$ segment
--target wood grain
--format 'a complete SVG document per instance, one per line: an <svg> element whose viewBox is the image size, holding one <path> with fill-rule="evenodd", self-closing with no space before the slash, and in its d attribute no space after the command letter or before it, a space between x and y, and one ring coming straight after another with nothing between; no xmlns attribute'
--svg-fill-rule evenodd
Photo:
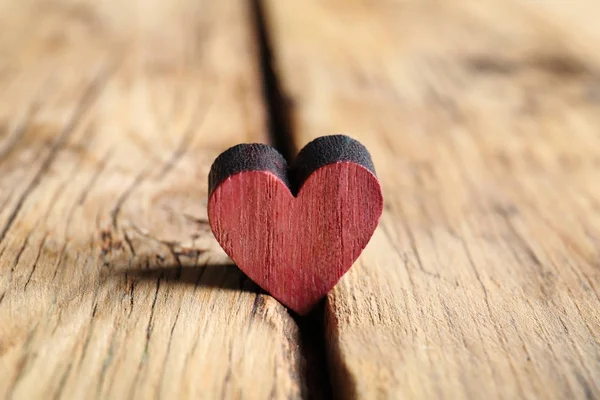
<svg viewBox="0 0 600 400"><path fill-rule="evenodd" d="M329 353L334 389L344 398L600 398L600 140L599 49L591 45L600 33L599 25L590 21L598 7L582 0L560 6L555 2L487 1L317 1L267 0L267 18L272 38L275 66L290 107L292 126L299 147L315 137L335 131L361 140L372 154L386 201L381 224L363 255L328 297L326 312ZM567 6L568 14L556 11Z"/></svg>
<svg viewBox="0 0 600 400"><path fill-rule="evenodd" d="M291 165L272 147L262 144L241 144L226 150L214 161L209 176L208 220L217 240L225 251L246 275L276 299L300 315L305 316L321 301L353 264L368 243L376 228L383 209L382 194L369 153L359 142L343 135L331 135L318 138L305 146Z"/></svg>
<svg viewBox="0 0 600 400"><path fill-rule="evenodd" d="M266 140L256 46L247 4L242 1L147 0L142 2L55 0L0 1L0 398L241 398L297 398L305 391L298 328L284 307L261 292L225 256L211 234L206 217L207 173L217 153L238 142Z"/></svg>

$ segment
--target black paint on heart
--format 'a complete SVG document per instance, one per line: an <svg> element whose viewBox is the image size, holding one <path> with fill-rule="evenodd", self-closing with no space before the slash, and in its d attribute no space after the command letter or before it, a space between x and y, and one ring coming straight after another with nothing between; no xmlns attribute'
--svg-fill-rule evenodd
<svg viewBox="0 0 600 400"><path fill-rule="evenodd" d="M289 167L284 157L273 147L263 144L241 144L230 148L218 156L211 167L209 175L209 196L227 178L238 173L249 171L269 171L283 181L295 196L304 183L313 172L326 165L341 162L351 162L362 166L376 175L374 166L369 152L360 142L345 135L332 135L320 137L307 144L299 153L291 167Z"/></svg>

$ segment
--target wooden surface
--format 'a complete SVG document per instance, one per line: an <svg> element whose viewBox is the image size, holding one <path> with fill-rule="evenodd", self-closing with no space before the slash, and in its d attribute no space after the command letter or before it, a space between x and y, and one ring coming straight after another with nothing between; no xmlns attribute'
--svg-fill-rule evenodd
<svg viewBox="0 0 600 400"><path fill-rule="evenodd" d="M228 261L211 234L206 220L207 176L212 160L224 149L238 142L266 140L257 48L247 3L234 0L208 2L188 1L102 2L88 1L1 1L0 5L0 359L0 398L235 398L298 398L303 390L298 327L283 306L264 294Z"/></svg>
<svg viewBox="0 0 600 400"><path fill-rule="evenodd" d="M265 0L266 33L273 46L274 75L260 69L259 44L250 3L240 0L147 0L132 2L77 0L0 0L0 398L314 398L327 393L327 374L315 349L327 354L332 390L342 398L600 398L600 67L598 7L592 0L561 1L489 0L407 1ZM227 258L210 233L206 220L207 174L214 157L232 144L254 141L290 142L300 148L315 136L341 132L361 140L371 152L386 200L381 224L360 259L328 297L323 309L307 319L295 319L277 302L257 289ZM289 97L275 104L276 87L263 94L260 79L265 77ZM318 348L324 329L327 348Z"/></svg>
<svg viewBox="0 0 600 400"><path fill-rule="evenodd" d="M360 140L371 150L386 202L382 222L357 264L331 293L326 304L326 328L334 390L345 397L372 398L600 398L600 107L597 39L600 27L590 20L600 12L594 2L445 1L320 1L268 0L267 17L274 46L275 69L288 100L292 129L299 147L319 135L342 131Z"/></svg>

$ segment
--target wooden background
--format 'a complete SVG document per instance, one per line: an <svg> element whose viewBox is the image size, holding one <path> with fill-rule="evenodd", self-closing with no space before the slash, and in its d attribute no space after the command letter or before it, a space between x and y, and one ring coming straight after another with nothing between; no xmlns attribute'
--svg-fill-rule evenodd
<svg viewBox="0 0 600 400"><path fill-rule="evenodd" d="M0 0L0 398L57 398L252 398L487 398L600 398L600 30L600 6L596 1L454 0L261 0L140 0L136 2L77 0ZM311 139L329 133L345 133L363 142L371 151L386 199L382 221L367 249L318 310L305 319L294 316L245 277L227 258L211 235L206 219L207 173L215 156L240 142L273 142L288 158Z"/></svg>

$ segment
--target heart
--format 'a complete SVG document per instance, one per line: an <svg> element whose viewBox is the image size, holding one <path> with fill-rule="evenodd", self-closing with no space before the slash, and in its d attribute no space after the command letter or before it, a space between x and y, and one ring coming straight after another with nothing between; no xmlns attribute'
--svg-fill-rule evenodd
<svg viewBox="0 0 600 400"><path fill-rule="evenodd" d="M208 214L210 226L218 242L227 254L249 278L282 303L300 315L305 315L327 294L350 268L368 243L376 228L383 209L383 197L369 153L358 141L342 135L334 135L317 138L303 148L290 168L283 156L272 147L262 144L241 144L226 150L213 163L209 176L209 191Z"/></svg>

